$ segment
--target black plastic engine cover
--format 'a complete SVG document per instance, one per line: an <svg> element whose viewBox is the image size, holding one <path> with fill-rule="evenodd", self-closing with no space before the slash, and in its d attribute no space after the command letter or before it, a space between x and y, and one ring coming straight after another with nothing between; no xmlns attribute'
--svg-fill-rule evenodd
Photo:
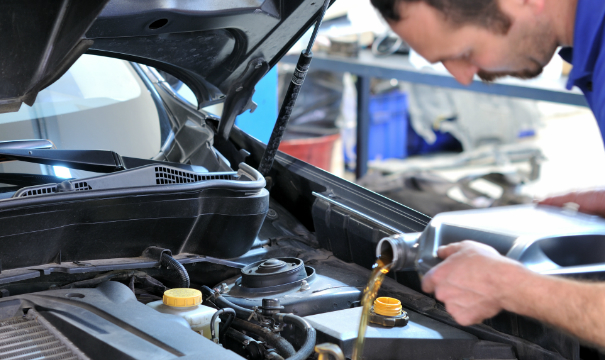
<svg viewBox="0 0 605 360"><path fill-rule="evenodd" d="M243 359L236 354L225 349L191 330L185 320L173 315L163 314L138 302L130 289L121 283L109 281L93 289L70 289L52 290L0 299L0 330L6 330L0 342L5 355L13 351L34 351L42 359L49 355L44 351L70 353L78 358L103 359L199 359L203 358L216 359ZM20 336L8 339L10 333L19 333ZM9 342L13 350L4 347L4 342Z"/></svg>
<svg viewBox="0 0 605 360"><path fill-rule="evenodd" d="M0 200L0 257L2 270L35 266L54 262L58 258L66 262L139 256L150 245L172 250L174 255L184 252L221 258L233 258L246 253L251 247L268 211L269 196L264 179L256 170L242 163L238 174L239 180L213 180L191 183L83 191L76 191Z"/></svg>

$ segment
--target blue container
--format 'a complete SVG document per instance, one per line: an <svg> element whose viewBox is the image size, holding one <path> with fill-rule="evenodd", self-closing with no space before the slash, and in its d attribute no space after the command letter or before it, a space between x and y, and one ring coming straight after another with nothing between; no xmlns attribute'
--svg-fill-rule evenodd
<svg viewBox="0 0 605 360"><path fill-rule="evenodd" d="M376 160L392 158L404 158L408 156L407 148L408 128L408 97L406 93L398 91L391 92L372 96L369 103L370 120L369 143L369 160Z"/></svg>
<svg viewBox="0 0 605 360"><path fill-rule="evenodd" d="M408 124L407 151L407 156L420 155L441 152L463 152L462 144L453 136L449 133L434 129L435 139L434 143L429 144L420 136L414 131L410 124ZM446 121L453 121L457 118L447 119Z"/></svg>
<svg viewBox="0 0 605 360"><path fill-rule="evenodd" d="M252 99L258 106L254 113L247 111L238 116L235 124L248 134L266 144L268 143L271 134L278 115L278 96L277 92L278 84L278 75L277 66L275 66L258 83L255 88L255 92Z"/></svg>

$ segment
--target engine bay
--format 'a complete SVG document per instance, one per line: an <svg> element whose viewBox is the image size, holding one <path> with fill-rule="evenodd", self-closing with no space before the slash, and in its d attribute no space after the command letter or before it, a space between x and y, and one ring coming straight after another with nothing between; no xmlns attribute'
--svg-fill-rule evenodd
<svg viewBox="0 0 605 360"><path fill-rule="evenodd" d="M319 247L316 237L278 203L271 201L267 217L251 249L241 257L222 259L191 253L172 253L171 249L153 246L146 249L143 256L56 264L53 271L38 270L40 277L2 283L0 290L0 351L9 358L74 359L154 359L183 358L259 359L306 358L314 355L313 346L328 342L340 346L346 358L350 358L361 310L359 301L370 271L360 266L340 260L331 252ZM368 328L364 357L395 359L464 359L516 359L519 349L553 359L561 356L528 342L481 325L474 329L458 326L435 300L401 284L403 273L385 280L380 294L400 300L410 320L404 327L388 327L372 324ZM200 306L217 315L210 326L216 328L213 333L195 331L193 325L177 314L160 311L150 305L161 302L166 289L185 288L201 290L203 300ZM314 329L312 345L309 349L309 333L285 316L295 317ZM233 308L237 316L226 308ZM180 266L167 260L174 259Z"/></svg>
<svg viewBox="0 0 605 360"><path fill-rule="evenodd" d="M97 173L92 176L67 180L46 175L2 174L2 182L17 185L1 194L0 205L0 354L9 359L157 359L181 358L304 359L325 356L335 349L343 352L339 358L351 358L361 311L361 297L375 259L376 245L382 238L402 232L421 232L431 219L415 211L281 153L276 153L274 166L266 177L257 171L265 146L234 126L228 142L217 136L219 119L176 102L167 87L155 87L174 114L174 134L154 159L128 158L110 151L48 149L45 143L0 142L0 156L6 161L58 164ZM421 292L417 271L389 272L378 295L400 303L407 320L396 325L375 323L369 325L362 357L369 359L576 359L580 347L578 341L563 333L531 319L504 312L480 325L465 327L458 325L437 300ZM182 293L184 288L189 296L168 300L170 292Z"/></svg>
<svg viewBox="0 0 605 360"><path fill-rule="evenodd" d="M269 240L270 244L253 249L249 255L238 261L254 261L248 264L210 259L196 263L193 255L177 256L182 262L190 278L192 288L207 289L208 280L216 283L210 293L204 292L203 306L218 308L230 306L244 308L252 315L250 321L243 318L231 319L223 314L216 337L218 344L211 341L208 333L196 333L182 317L162 313L144 304L161 301L166 284L179 287L184 286L177 271L165 267L161 261L150 268L76 274L54 273L24 282L8 284L2 289L0 331L3 335L0 346L3 355L16 358L36 353L43 358L103 359L112 358L159 359L189 356L193 358L221 358L276 359L293 357L292 350L302 348L307 337L290 324L276 322L266 314L272 310L292 314L305 319L317 332L317 343L330 342L340 345L346 356L350 357L351 341L359 316L359 299L367 274L360 268L351 273L350 265L332 258L327 251L301 246L291 242L300 242L303 238L292 240ZM404 328L372 328L367 344L369 358L373 358L377 350L381 349L380 358L418 358L421 354L433 359L456 353L462 358L488 353L491 359L512 359L512 346L481 341L476 336L408 310L411 322ZM411 345L416 350L403 357L404 349ZM292 345L281 348L273 337ZM51 289L30 293L26 290L42 287ZM69 277L80 278L75 282L64 284ZM277 254L303 257L278 257ZM237 275L220 279L229 273ZM231 322L229 329L222 326Z"/></svg>
<svg viewBox="0 0 605 360"><path fill-rule="evenodd" d="M403 229L420 232L429 220L407 208L383 204L345 182L283 154L277 154L275 169L265 178L256 169L261 145L235 128L233 142L210 141L199 153L207 160L194 163L170 162L177 148L188 149L178 142L163 154L165 161L128 158L104 151L14 150L10 141L0 151L7 161L66 163L74 168L103 170L96 177L62 180L38 175L0 199L1 248L0 285L0 354L8 359L95 359L244 358L252 360L306 359L329 354L338 349L337 359L352 358L361 311L361 300L378 241ZM387 276L378 295L399 303L406 321L370 323L366 335L363 358L404 359L556 359L573 358L579 347L577 340L531 319L504 313L484 324L467 327L458 325L439 302L421 292L417 271L397 271ZM354 201L375 209L371 217L346 205ZM212 135L214 121L210 116L194 125ZM253 155L241 163L239 149L251 149ZM399 225L391 226L386 223L393 214L398 214ZM91 160L91 153L106 156ZM215 146L228 155L225 159ZM237 171L228 171L237 163Z"/></svg>

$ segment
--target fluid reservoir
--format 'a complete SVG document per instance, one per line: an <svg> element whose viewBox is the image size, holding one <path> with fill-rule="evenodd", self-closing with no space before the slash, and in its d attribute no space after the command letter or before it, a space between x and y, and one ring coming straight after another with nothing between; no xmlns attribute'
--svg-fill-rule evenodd
<svg viewBox="0 0 605 360"><path fill-rule="evenodd" d="M217 310L207 306L201 305L202 299L202 295L199 290L186 288L175 288L164 292L163 299L149 303L147 305L162 313L170 314L179 316L185 319L189 324L192 330L198 332L205 337L211 339L211 333L210 329L212 316ZM221 320L217 318L215 325L215 333L218 337L218 324Z"/></svg>

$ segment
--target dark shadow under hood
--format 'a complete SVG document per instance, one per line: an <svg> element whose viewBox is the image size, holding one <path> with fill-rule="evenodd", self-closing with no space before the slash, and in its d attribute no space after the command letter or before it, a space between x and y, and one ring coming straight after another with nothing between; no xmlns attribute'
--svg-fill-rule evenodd
<svg viewBox="0 0 605 360"><path fill-rule="evenodd" d="M9 0L0 4L0 39L3 45L0 54L0 98L0 112L17 111L22 103L33 104L37 93L60 77L83 52L114 57L149 65L174 75L189 86L197 98L200 108L226 100L227 115L234 116L252 107L251 97L256 84L279 60L313 23L322 8L323 0L110 0L61 0Z"/></svg>

